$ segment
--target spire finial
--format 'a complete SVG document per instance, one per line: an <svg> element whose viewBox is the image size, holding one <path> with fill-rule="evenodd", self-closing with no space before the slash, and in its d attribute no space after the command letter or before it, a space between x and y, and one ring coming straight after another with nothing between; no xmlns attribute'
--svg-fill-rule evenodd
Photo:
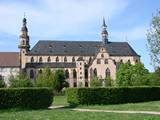
<svg viewBox="0 0 160 120"><path fill-rule="evenodd" d="M23 25L21 31L25 31L28 32L27 25L26 27L27 22L26 15L24 11Z"/></svg>
<svg viewBox="0 0 160 120"><path fill-rule="evenodd" d="M103 25L101 26L106 27L107 27L105 21L105 17L103 15Z"/></svg>

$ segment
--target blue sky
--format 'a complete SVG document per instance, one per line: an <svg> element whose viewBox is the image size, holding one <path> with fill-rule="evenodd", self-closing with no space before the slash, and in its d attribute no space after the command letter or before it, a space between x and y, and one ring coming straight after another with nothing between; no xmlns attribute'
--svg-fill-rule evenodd
<svg viewBox="0 0 160 120"><path fill-rule="evenodd" d="M151 71L153 71L153 68L150 64L150 58L149 53L146 47L147 42L146 37L146 32L149 27L152 16L160 6L160 0L98 0L0 0L0 51L19 51L18 48L20 29L22 25L22 20L24 13L26 13L30 38L31 46L32 48L38 40L87 40L100 41L101 39L100 33L101 31L102 18L104 15L108 27L109 37L109 41L127 41L141 57L141 61L145 64L145 67Z"/></svg>

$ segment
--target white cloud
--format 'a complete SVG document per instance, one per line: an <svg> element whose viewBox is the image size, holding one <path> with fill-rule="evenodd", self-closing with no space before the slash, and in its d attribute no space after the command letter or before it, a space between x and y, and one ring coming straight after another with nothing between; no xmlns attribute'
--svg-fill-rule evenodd
<svg viewBox="0 0 160 120"><path fill-rule="evenodd" d="M0 32L5 32L10 34L17 35L19 32L21 25L21 21L23 13L24 12L26 12L28 20L29 32L34 36L42 36L43 38L49 36L59 36L67 34L70 35L82 34L86 34L95 26L95 22L96 24L101 22L102 16L106 16L105 17L110 19L114 17L118 14L125 10L128 4L129 3L125 0L66 0L42 0L44 1L39 4L24 4L26 3L15 1L17 2L7 3L3 2L0 6L0 16L1 20L0 25Z"/></svg>

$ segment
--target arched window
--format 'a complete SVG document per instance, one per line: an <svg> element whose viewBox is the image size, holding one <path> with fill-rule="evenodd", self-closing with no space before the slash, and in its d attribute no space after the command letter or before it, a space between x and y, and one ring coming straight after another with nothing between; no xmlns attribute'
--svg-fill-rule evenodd
<svg viewBox="0 0 160 120"><path fill-rule="evenodd" d="M131 64L131 61L130 60L126 61L130 64Z"/></svg>
<svg viewBox="0 0 160 120"><path fill-rule="evenodd" d="M43 62L42 57L40 57L39 60L39 62Z"/></svg>
<svg viewBox="0 0 160 120"><path fill-rule="evenodd" d="M75 57L72 57L72 62L75 62Z"/></svg>
<svg viewBox="0 0 160 120"><path fill-rule="evenodd" d="M65 71L65 78L68 79L69 77L69 73L68 69L66 70Z"/></svg>
<svg viewBox="0 0 160 120"><path fill-rule="evenodd" d="M110 77L110 71L108 67L105 72L106 76L106 77Z"/></svg>
<svg viewBox="0 0 160 120"><path fill-rule="evenodd" d="M56 62L60 62L59 61L58 55L56 58Z"/></svg>
<svg viewBox="0 0 160 120"><path fill-rule="evenodd" d="M32 56L31 58L31 63L35 62L34 61L34 58Z"/></svg>
<svg viewBox="0 0 160 120"><path fill-rule="evenodd" d="M48 56L47 62L51 62L51 58L49 57Z"/></svg>
<svg viewBox="0 0 160 120"><path fill-rule="evenodd" d="M108 64L108 59L105 59L104 63L107 64Z"/></svg>
<svg viewBox="0 0 160 120"><path fill-rule="evenodd" d="M34 77L34 71L32 70L30 70L30 78L33 79Z"/></svg>
<svg viewBox="0 0 160 120"><path fill-rule="evenodd" d="M85 79L88 79L88 69L85 69Z"/></svg>
<svg viewBox="0 0 160 120"><path fill-rule="evenodd" d="M3 80L3 78L1 74L0 76L0 80Z"/></svg>
<svg viewBox="0 0 160 120"><path fill-rule="evenodd" d="M65 56L64 58L64 62L67 62L67 57Z"/></svg>
<svg viewBox="0 0 160 120"><path fill-rule="evenodd" d="M123 63L123 60L121 58L120 63Z"/></svg>
<svg viewBox="0 0 160 120"><path fill-rule="evenodd" d="M140 62L136 59L135 62L136 63Z"/></svg>
<svg viewBox="0 0 160 120"><path fill-rule="evenodd" d="M97 64L101 64L101 59L97 59Z"/></svg>
<svg viewBox="0 0 160 120"><path fill-rule="evenodd" d="M92 58L90 56L89 61L89 65L91 62Z"/></svg>
<svg viewBox="0 0 160 120"><path fill-rule="evenodd" d="M97 69L95 68L93 72L94 76L97 76Z"/></svg>
<svg viewBox="0 0 160 120"><path fill-rule="evenodd" d="M73 78L76 79L77 77L77 73L75 69L73 71Z"/></svg>

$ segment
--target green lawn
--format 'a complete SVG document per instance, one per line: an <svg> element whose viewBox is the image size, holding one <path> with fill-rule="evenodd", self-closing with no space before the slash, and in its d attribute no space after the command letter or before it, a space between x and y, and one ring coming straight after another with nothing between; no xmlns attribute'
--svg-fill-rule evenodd
<svg viewBox="0 0 160 120"><path fill-rule="evenodd" d="M111 113L107 113L83 112L73 111L72 108L59 108L61 109L57 109L47 110L49 109L43 110L20 110L16 109L0 110L0 120L160 120L160 115L155 115L137 114L125 114ZM155 101L157 102L150 102L133 104L129 104L111 105L102 105L82 106L78 106L78 108L82 108L99 109L107 109L112 110L110 109L121 110L145 110L160 111L160 101ZM56 96L54 99L53 105L63 105L68 106L68 104L65 96Z"/></svg>
<svg viewBox="0 0 160 120"><path fill-rule="evenodd" d="M156 115L152 115L134 114L125 114L107 113L103 113L85 112L81 112L73 111L70 109L58 109L54 110L30 110L26 111L6 110L1 110L0 113L0 120L159 120L160 118L160 116Z"/></svg>

